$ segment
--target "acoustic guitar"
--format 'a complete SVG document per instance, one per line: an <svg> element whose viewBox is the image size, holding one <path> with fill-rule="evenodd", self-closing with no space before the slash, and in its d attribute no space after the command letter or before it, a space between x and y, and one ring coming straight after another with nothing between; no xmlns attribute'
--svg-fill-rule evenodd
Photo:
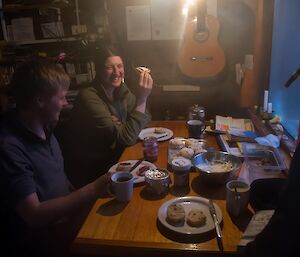
<svg viewBox="0 0 300 257"><path fill-rule="evenodd" d="M225 57L224 52L219 43L218 38L220 28L220 24L217 18L214 16L206 14L206 1L202 1L201 4L198 0L197 9L197 19L191 15L188 16L186 23L183 42L179 52L178 65L181 72L186 76L192 79L209 79L216 76L224 69L225 63Z"/></svg>

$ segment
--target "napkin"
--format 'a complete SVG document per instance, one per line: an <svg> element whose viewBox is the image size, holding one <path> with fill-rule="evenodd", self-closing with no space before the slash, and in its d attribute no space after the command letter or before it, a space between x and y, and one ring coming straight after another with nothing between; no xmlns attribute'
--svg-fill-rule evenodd
<svg viewBox="0 0 300 257"><path fill-rule="evenodd" d="M272 134L270 134L264 137L256 137L255 140L257 142L261 145L271 146L275 148L278 148L280 145L280 141L278 137Z"/></svg>

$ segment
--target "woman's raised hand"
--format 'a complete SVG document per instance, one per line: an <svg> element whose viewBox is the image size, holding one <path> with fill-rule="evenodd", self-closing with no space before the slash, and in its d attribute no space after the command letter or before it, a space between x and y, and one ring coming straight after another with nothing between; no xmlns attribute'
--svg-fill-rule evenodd
<svg viewBox="0 0 300 257"><path fill-rule="evenodd" d="M138 101L146 101L147 98L150 94L152 90L153 84L153 80L149 72L146 71L142 71L140 74L139 83L139 88Z"/></svg>

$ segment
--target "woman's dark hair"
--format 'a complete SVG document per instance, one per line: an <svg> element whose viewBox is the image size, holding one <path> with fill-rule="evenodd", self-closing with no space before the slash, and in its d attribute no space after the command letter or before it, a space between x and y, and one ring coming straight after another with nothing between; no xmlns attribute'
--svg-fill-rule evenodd
<svg viewBox="0 0 300 257"><path fill-rule="evenodd" d="M95 54L95 58L94 62L95 62L96 73L100 72L105 68L105 64L106 60L108 57L117 56L121 56L120 52L113 46L111 45L107 46L100 47L96 50Z"/></svg>
<svg viewBox="0 0 300 257"><path fill-rule="evenodd" d="M25 108L31 105L37 96L51 96L58 92L59 89L63 89L68 90L70 83L70 79L63 69L56 64L43 59L34 59L36 60L27 61L18 66L12 77L9 92L14 98L16 102L17 106Z"/></svg>

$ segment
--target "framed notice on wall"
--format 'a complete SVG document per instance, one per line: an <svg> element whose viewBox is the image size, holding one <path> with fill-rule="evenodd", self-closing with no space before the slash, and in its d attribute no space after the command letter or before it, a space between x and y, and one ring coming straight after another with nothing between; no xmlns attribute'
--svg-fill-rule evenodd
<svg viewBox="0 0 300 257"><path fill-rule="evenodd" d="M127 39L128 41L141 40L151 40L151 32L150 11L150 7L147 5L139 5L137 6L127 6L126 9L126 15L127 35Z"/></svg>

